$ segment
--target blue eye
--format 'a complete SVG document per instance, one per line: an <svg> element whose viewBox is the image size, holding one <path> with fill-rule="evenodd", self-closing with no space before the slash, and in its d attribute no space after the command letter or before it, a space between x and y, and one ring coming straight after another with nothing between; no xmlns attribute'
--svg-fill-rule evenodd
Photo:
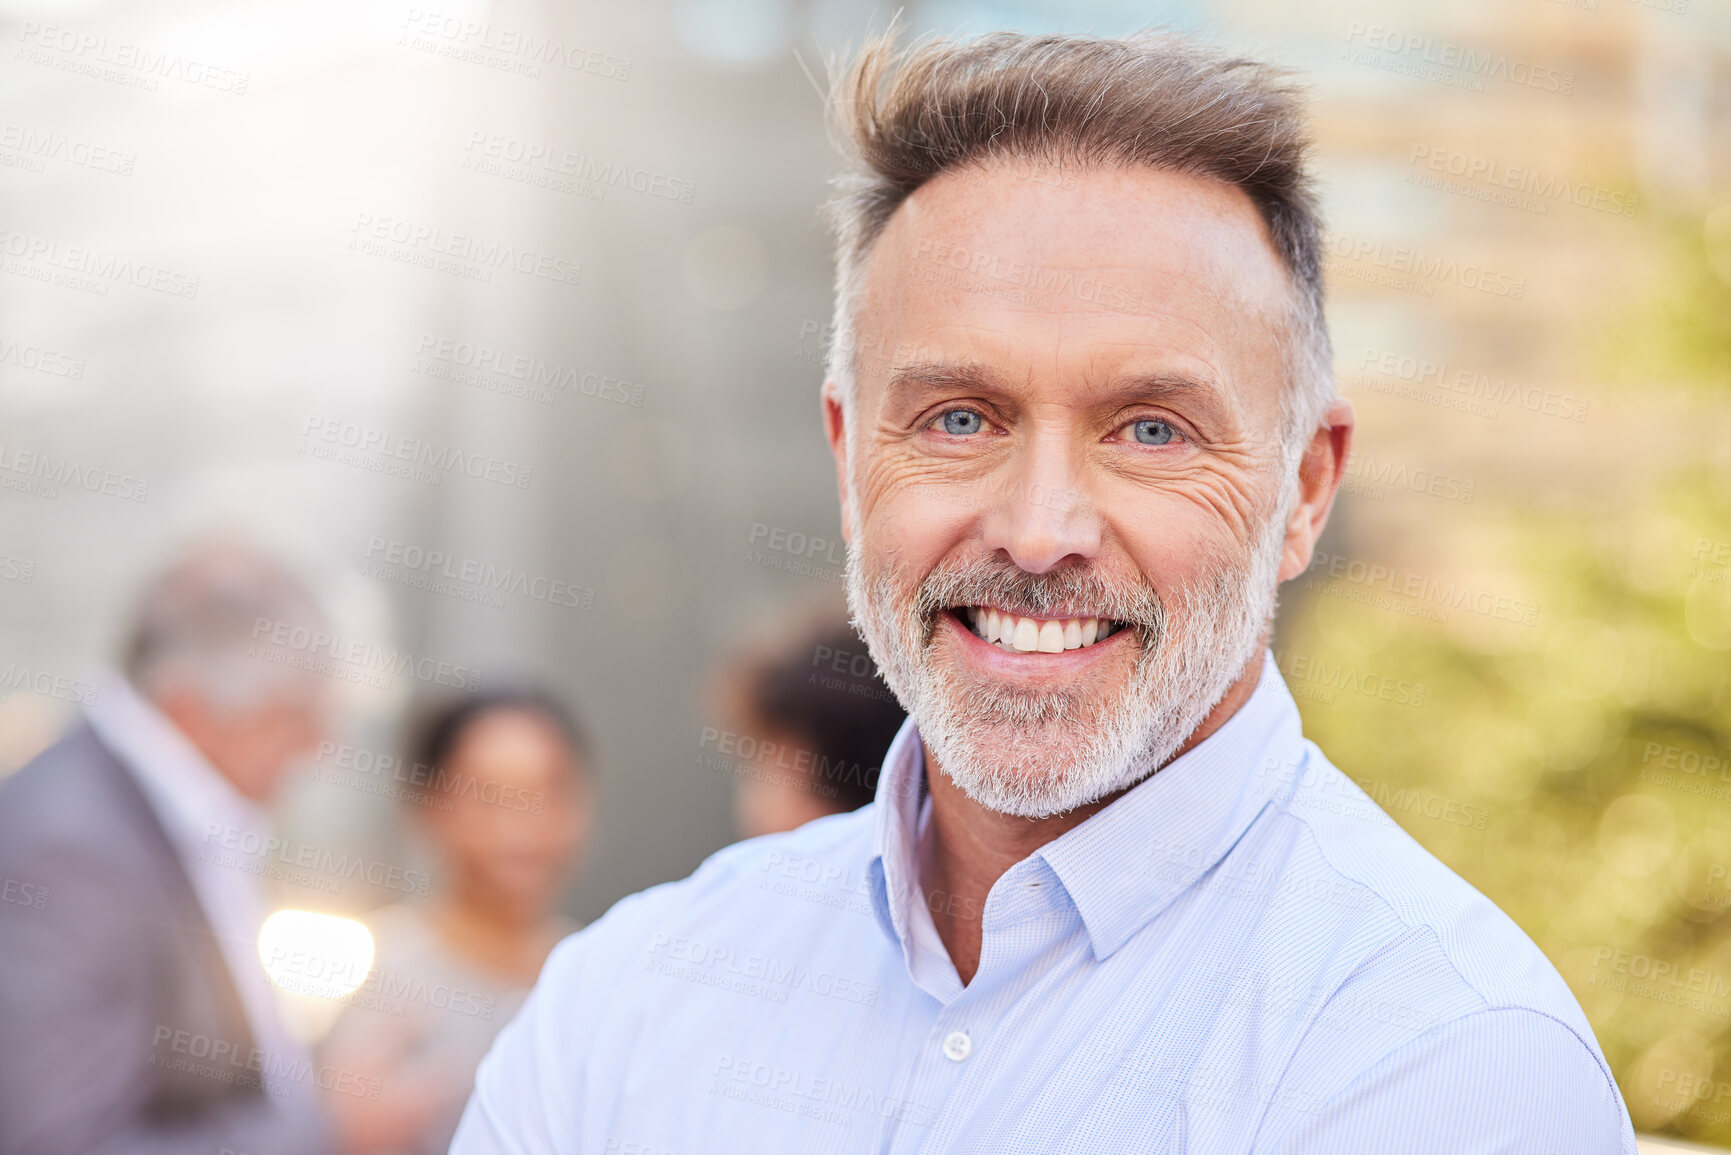
<svg viewBox="0 0 1731 1155"><path fill-rule="evenodd" d="M1134 437L1138 443L1149 445L1166 445L1174 439L1176 432L1170 424L1162 420L1150 419L1132 423Z"/></svg>
<svg viewBox="0 0 1731 1155"><path fill-rule="evenodd" d="M979 432L983 424L983 420L977 412L964 409L957 409L946 412L941 418L943 432L951 435L964 436Z"/></svg>

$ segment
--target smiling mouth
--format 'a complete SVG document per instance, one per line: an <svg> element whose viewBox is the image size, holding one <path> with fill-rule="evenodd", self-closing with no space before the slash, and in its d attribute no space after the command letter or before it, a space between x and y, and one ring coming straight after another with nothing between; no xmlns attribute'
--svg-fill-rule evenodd
<svg viewBox="0 0 1731 1155"><path fill-rule="evenodd" d="M961 606L951 611L974 635L1011 653L1056 653L1095 646L1125 627L1124 623L1099 617L1038 618L1021 616L989 606Z"/></svg>

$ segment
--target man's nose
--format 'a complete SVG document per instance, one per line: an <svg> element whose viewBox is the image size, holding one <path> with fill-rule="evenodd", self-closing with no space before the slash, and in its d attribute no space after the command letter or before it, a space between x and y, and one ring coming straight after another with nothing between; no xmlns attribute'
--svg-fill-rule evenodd
<svg viewBox="0 0 1731 1155"><path fill-rule="evenodd" d="M982 526L983 544L995 551L1002 550L1022 571L1044 574L1072 556L1093 560L1099 552L1101 541L1100 520L1086 491L1078 449L1055 438L1029 445L991 479L992 491Z"/></svg>

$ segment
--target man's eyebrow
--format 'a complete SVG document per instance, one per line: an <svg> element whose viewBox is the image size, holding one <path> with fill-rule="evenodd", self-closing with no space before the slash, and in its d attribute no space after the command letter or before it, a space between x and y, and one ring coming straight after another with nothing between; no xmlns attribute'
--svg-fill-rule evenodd
<svg viewBox="0 0 1731 1155"><path fill-rule="evenodd" d="M1165 371L1155 373L1130 375L1111 379L1100 390L1101 399L1122 404L1144 401L1170 400L1184 398L1217 407L1226 407L1228 399L1226 392L1216 380L1211 377L1176 371Z"/></svg>
<svg viewBox="0 0 1731 1155"><path fill-rule="evenodd" d="M996 392L1006 391L1003 379L988 367L972 362L956 363L924 362L898 366L891 371L886 386L886 392L919 391L935 392L962 389Z"/></svg>
<svg viewBox="0 0 1731 1155"><path fill-rule="evenodd" d="M1210 376L1172 370L1125 375L1109 379L1095 392L1099 403L1122 406L1142 401L1172 401L1185 398L1212 408L1230 408L1229 399L1220 384ZM986 366L971 362L959 363L928 362L898 366L892 371L886 385L886 393L940 392L960 389L1002 393L1014 392L1001 375Z"/></svg>

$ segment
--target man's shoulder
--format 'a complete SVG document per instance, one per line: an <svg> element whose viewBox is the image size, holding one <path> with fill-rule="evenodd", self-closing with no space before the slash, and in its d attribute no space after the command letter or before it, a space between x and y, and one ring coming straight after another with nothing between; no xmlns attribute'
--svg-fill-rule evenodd
<svg viewBox="0 0 1731 1155"><path fill-rule="evenodd" d="M874 846L873 804L858 810L815 820L794 830L747 839L713 852L688 877L654 886L622 898L599 919L563 940L550 957L544 977L556 981L578 969L590 975L640 963L640 956L674 948L675 943L699 942L705 950L731 950L735 940L760 942L770 937L821 936L837 918L873 918L868 869Z"/></svg>
<svg viewBox="0 0 1731 1155"><path fill-rule="evenodd" d="M196 915L179 906L187 895L175 851L125 769L85 727L77 727L0 784L0 880L6 883L7 897L27 896L28 905L0 901L0 941L13 965L33 951L35 963L74 954L80 966L124 962L135 971L148 965L152 943L161 943L180 933Z"/></svg>
<svg viewBox="0 0 1731 1155"><path fill-rule="evenodd" d="M11 857L37 862L76 859L82 861L134 860L144 851L144 825L152 820L147 805L135 788L129 788L126 771L89 728L80 723L0 784L0 847Z"/></svg>
<svg viewBox="0 0 1731 1155"><path fill-rule="evenodd" d="M843 879L850 865L861 871L873 854L876 803L852 811L816 819L792 830L764 835L733 843L711 854L687 880L695 888L727 889L742 886L754 889L761 874L786 875L789 864L806 864L794 873L828 885Z"/></svg>
<svg viewBox="0 0 1731 1155"><path fill-rule="evenodd" d="M1396 820L1451 822L1473 832L1488 827L1486 808L1442 792L1350 779L1309 743L1302 768L1277 794L1278 823L1293 824L1280 841L1295 860L1309 859L1352 891L1347 917L1359 920L1354 949L1333 960L1295 1069L1307 1069L1312 1091L1342 1094L1362 1080L1404 1065L1454 1062L1495 1067L1538 1047L1559 1081L1558 1092L1613 1118L1622 1111L1608 1067L1580 1004L1548 958L1502 909L1418 843Z"/></svg>
<svg viewBox="0 0 1731 1155"><path fill-rule="evenodd" d="M1487 1011L1529 1011L1569 1028L1597 1055L1592 1032L1573 993L1537 945L1502 909L1422 846L1395 820L1451 822L1472 833L1486 829L1487 808L1440 791L1388 786L1373 780L1354 781L1331 764L1313 744L1309 744L1305 763L1279 802L1284 819L1298 824L1310 852L1356 891L1368 916L1383 922L1339 990L1405 1013L1414 1025L1427 1022L1432 1025Z"/></svg>

